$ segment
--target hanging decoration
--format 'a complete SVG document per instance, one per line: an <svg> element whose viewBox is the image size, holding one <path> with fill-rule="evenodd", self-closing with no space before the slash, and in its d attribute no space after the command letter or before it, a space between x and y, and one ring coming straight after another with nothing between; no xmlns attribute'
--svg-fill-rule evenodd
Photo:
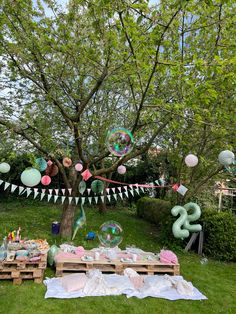
<svg viewBox="0 0 236 314"><path fill-rule="evenodd" d="M185 159L185 164L189 167L195 167L198 163L198 157L192 154L190 154L186 156Z"/></svg>
<svg viewBox="0 0 236 314"><path fill-rule="evenodd" d="M180 215L180 216L174 223L172 227L172 231L174 236L177 238L183 239L188 237L190 232L197 232L202 230L202 226L199 224L192 224L191 226L190 222L193 222L200 218L201 214L201 211L199 206L195 203L190 202L190 203L183 205L185 206L180 206L178 205L173 207L171 210L172 215L175 216ZM192 211L193 213L189 215L187 211Z"/></svg>
<svg viewBox="0 0 236 314"><path fill-rule="evenodd" d="M41 179L41 175L39 171L37 169L33 168L26 168L22 173L20 179L21 177L21 182L25 185L29 187L31 187L35 186L39 184Z"/></svg>
<svg viewBox="0 0 236 314"><path fill-rule="evenodd" d="M52 163L51 164L47 166L46 172L46 176L47 175L51 177L55 176L57 175L59 171L58 166Z"/></svg>
<svg viewBox="0 0 236 314"><path fill-rule="evenodd" d="M41 179L41 183L46 186L50 184L51 183L51 179L50 176L46 175L44 175Z"/></svg>
<svg viewBox="0 0 236 314"><path fill-rule="evenodd" d="M124 128L120 127L121 128L115 128L108 132L106 140L106 144L109 151L114 155L119 157L124 156L131 152L133 148L134 141L132 133L128 130Z"/></svg>
<svg viewBox="0 0 236 314"><path fill-rule="evenodd" d="M234 153L228 150L225 150L221 152L218 156L218 160L220 164L224 166L228 166L234 163L235 157Z"/></svg>
<svg viewBox="0 0 236 314"><path fill-rule="evenodd" d="M126 167L122 165L121 165L117 168L117 172L122 175L126 173Z"/></svg>
<svg viewBox="0 0 236 314"><path fill-rule="evenodd" d="M86 169L85 171L81 173L82 176L84 181L87 181L91 176L92 178L92 175L90 171L88 170L90 169Z"/></svg>
<svg viewBox="0 0 236 314"><path fill-rule="evenodd" d="M8 173L9 172L11 167L10 166L8 163L4 162L3 162L1 163L0 164L0 173Z"/></svg>
<svg viewBox="0 0 236 314"><path fill-rule="evenodd" d="M47 167L47 163L45 159L41 157L39 159L38 157L35 161L36 164L39 171L41 172L45 171Z"/></svg>
<svg viewBox="0 0 236 314"><path fill-rule="evenodd" d="M85 181L82 180L79 184L79 187L78 187L80 194L83 194L84 193L86 189L86 185Z"/></svg>
<svg viewBox="0 0 236 314"><path fill-rule="evenodd" d="M112 221L108 221L106 222L105 222L100 226L98 236L100 243L104 246L108 248L113 248L117 246L122 242L123 238L122 234L123 232L123 230L121 226L118 222Z"/></svg>
<svg viewBox="0 0 236 314"><path fill-rule="evenodd" d="M79 229L83 227L86 223L86 217L85 213L82 202L81 204L81 208L79 217L77 218L74 224L74 227L72 239L73 241Z"/></svg>
<svg viewBox="0 0 236 314"><path fill-rule="evenodd" d="M67 168L71 166L72 164L72 160L70 158L66 157L63 158L63 163L64 167L68 167Z"/></svg>
<svg viewBox="0 0 236 314"><path fill-rule="evenodd" d="M84 166L80 163L77 163L75 166L75 170L79 172L82 171L83 167Z"/></svg>
<svg viewBox="0 0 236 314"><path fill-rule="evenodd" d="M54 163L50 160L48 160L47 163L47 164L49 167Z"/></svg>
<svg viewBox="0 0 236 314"><path fill-rule="evenodd" d="M91 189L95 194L102 193L104 189L104 183L100 180L94 180L91 185Z"/></svg>

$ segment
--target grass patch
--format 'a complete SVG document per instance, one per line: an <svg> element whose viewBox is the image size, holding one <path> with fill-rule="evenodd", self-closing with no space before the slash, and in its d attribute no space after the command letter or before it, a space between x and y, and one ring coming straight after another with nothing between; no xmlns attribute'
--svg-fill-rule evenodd
<svg viewBox="0 0 236 314"><path fill-rule="evenodd" d="M130 313L134 314L149 313L169 313L174 314L191 313L236 313L235 289L236 275L236 264L219 262L209 259L208 263L203 265L200 262L200 257L195 254L178 251L177 254L179 258L181 274L187 281L191 281L209 299L204 301L170 301L162 299L148 298L141 300L134 298L128 299L124 296L98 297L92 297L73 299L43 299L46 289L44 285L36 284L31 281L24 281L21 286L13 286L11 281L0 281L0 313L17 314L72 313L95 314L106 313ZM51 223L56 220L60 220L61 210L60 205L22 199L9 199L0 201L0 235L1 239L8 232L21 226L23 237L47 239L50 244L61 244L60 238L51 234ZM87 226L79 231L74 242L75 245L83 245L87 250L99 245L98 240L86 241L85 236L89 230L97 233L102 223L109 220L114 220L120 223L124 230L124 240L119 247L124 248L128 245L134 245L146 251L158 252L161 248L158 239L158 232L153 225L136 217L134 213L126 209L112 210L100 215L96 208L86 208ZM45 276L54 278L54 269L47 268Z"/></svg>

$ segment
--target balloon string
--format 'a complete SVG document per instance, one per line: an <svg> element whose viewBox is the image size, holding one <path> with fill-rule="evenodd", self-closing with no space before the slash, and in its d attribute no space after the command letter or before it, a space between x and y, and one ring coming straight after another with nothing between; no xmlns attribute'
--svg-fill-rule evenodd
<svg viewBox="0 0 236 314"><path fill-rule="evenodd" d="M122 182L116 181L109 179L99 176L95 176L95 178L111 183L125 185L137 187L152 188L167 188L172 187L172 185L168 185L162 186L158 185L142 184L130 184Z"/></svg>

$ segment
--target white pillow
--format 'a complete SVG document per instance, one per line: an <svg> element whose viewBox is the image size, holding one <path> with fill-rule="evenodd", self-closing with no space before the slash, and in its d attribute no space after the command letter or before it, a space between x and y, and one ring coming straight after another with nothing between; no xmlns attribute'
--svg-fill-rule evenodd
<svg viewBox="0 0 236 314"><path fill-rule="evenodd" d="M71 292L76 291L81 289L84 288L85 284L87 280L87 278L85 274L83 273L77 273L75 274L71 274L61 278L61 283L66 292Z"/></svg>

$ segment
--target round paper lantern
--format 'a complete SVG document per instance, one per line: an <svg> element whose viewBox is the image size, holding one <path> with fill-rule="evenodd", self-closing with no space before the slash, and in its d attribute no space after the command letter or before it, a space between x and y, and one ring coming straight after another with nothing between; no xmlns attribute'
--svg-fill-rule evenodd
<svg viewBox="0 0 236 314"><path fill-rule="evenodd" d="M46 186L50 184L51 183L51 179L48 175L44 175L41 179L41 183Z"/></svg>
<svg viewBox="0 0 236 314"><path fill-rule="evenodd" d="M82 171L83 167L84 166L80 163L77 163L75 166L75 170L79 172Z"/></svg>
<svg viewBox="0 0 236 314"><path fill-rule="evenodd" d="M57 175L59 170L57 166L58 165L53 164L49 166L48 166L46 170L46 175L50 176L51 177L55 176Z"/></svg>
<svg viewBox="0 0 236 314"><path fill-rule="evenodd" d="M122 165L121 165L117 168L117 172L120 174L125 174L126 172L126 167Z"/></svg>
<svg viewBox="0 0 236 314"><path fill-rule="evenodd" d="M8 163L4 162L2 163L0 163L0 173L8 173L10 170L10 165Z"/></svg>
<svg viewBox="0 0 236 314"><path fill-rule="evenodd" d="M222 151L218 156L218 159L220 164L226 166L228 166L234 163L235 157L234 153L228 150L224 150L226 151Z"/></svg>
<svg viewBox="0 0 236 314"><path fill-rule="evenodd" d="M91 188L94 193L101 193L104 189L104 183L100 180L94 180L91 185Z"/></svg>
<svg viewBox="0 0 236 314"><path fill-rule="evenodd" d="M39 171L37 169L33 168L26 168L21 174L21 182L25 185L29 187L31 187L35 186L39 183L41 179L41 175Z"/></svg>
<svg viewBox="0 0 236 314"><path fill-rule="evenodd" d="M47 167L47 163L45 159L41 157L36 159L36 163L40 172L41 172L45 171Z"/></svg>
<svg viewBox="0 0 236 314"><path fill-rule="evenodd" d="M66 157L64 158L63 159L63 163L64 167L70 167L72 164L72 160L70 158Z"/></svg>
<svg viewBox="0 0 236 314"><path fill-rule="evenodd" d="M198 163L198 157L192 154L190 154L186 156L185 159L185 164L189 167L195 167Z"/></svg>

